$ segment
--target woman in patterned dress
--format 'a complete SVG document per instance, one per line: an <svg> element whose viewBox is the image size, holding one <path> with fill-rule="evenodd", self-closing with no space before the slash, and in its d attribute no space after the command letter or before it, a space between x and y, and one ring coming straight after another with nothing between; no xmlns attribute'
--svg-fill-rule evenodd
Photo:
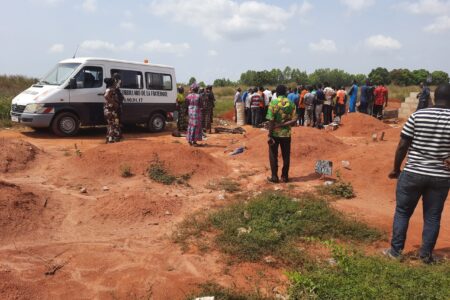
<svg viewBox="0 0 450 300"><path fill-rule="evenodd" d="M203 133L202 132L202 103L200 97L198 93L200 87L195 83L191 85L191 91L187 97L185 101L188 108L188 116L189 118L187 134L187 140L191 146L198 146L197 142L202 140Z"/></svg>

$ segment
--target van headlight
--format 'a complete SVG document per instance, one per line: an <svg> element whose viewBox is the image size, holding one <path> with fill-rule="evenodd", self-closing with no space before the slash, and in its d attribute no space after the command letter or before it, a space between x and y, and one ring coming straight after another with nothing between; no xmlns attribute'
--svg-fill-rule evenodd
<svg viewBox="0 0 450 300"><path fill-rule="evenodd" d="M34 113L41 114L54 113L54 108L52 107L45 107L44 104L31 103L33 104L27 104L24 110L24 113Z"/></svg>

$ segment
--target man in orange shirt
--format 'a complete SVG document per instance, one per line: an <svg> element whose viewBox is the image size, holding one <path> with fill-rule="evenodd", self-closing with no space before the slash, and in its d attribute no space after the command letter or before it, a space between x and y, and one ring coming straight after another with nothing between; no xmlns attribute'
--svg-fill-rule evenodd
<svg viewBox="0 0 450 300"><path fill-rule="evenodd" d="M383 108L388 106L388 91L386 87L385 87L383 83L381 83L374 91L374 96L375 100L374 101L373 116L381 120L383 115Z"/></svg>
<svg viewBox="0 0 450 300"><path fill-rule="evenodd" d="M305 120L305 107L304 98L308 91L302 84L298 89L300 93L299 102L297 113L298 115L298 125L300 126L304 126Z"/></svg>

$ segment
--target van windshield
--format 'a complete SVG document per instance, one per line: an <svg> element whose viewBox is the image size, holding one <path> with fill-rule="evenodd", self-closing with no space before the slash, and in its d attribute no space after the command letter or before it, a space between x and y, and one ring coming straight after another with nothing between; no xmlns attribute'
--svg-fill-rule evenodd
<svg viewBox="0 0 450 300"><path fill-rule="evenodd" d="M46 76L40 80L38 84L53 85L60 85L66 81L69 77L77 69L80 64L81 63L61 63L55 66Z"/></svg>

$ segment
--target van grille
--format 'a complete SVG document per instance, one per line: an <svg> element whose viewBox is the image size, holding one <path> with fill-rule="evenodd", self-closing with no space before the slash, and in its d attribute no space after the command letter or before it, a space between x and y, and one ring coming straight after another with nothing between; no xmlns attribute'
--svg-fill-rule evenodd
<svg viewBox="0 0 450 300"><path fill-rule="evenodd" d="M24 109L25 109L25 105L19 105L13 104L11 108L12 112L19 113L23 113Z"/></svg>

